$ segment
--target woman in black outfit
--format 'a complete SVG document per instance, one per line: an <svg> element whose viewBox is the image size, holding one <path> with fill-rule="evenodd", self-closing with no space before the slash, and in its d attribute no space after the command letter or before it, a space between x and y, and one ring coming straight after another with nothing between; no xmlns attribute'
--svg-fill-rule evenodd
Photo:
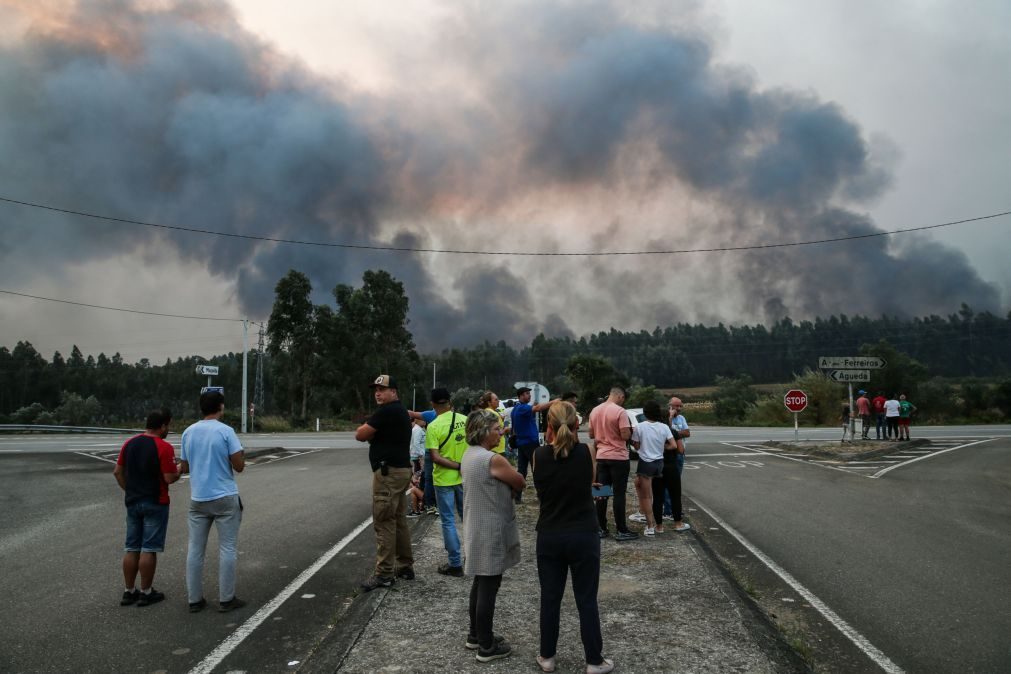
<svg viewBox="0 0 1011 674"><path fill-rule="evenodd" d="M560 608L569 569L572 573L573 592L579 614L581 639L584 647L587 674L605 674L613 670L613 661L602 658L602 640L597 600L600 566L600 542L592 492L595 473L594 455L587 445L577 442L578 417L572 403L556 402L548 409L547 438L551 443L537 448L533 458L533 477L540 504L536 550L538 573L541 588L540 609L540 652L537 661L543 672L555 672L560 618Z"/></svg>

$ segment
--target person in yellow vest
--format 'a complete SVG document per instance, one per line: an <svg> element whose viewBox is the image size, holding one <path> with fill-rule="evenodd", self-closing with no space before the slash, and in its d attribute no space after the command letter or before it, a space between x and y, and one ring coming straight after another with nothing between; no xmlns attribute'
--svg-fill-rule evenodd
<svg viewBox="0 0 1011 674"><path fill-rule="evenodd" d="M445 548L448 555L448 563L438 566L438 573L456 577L463 577L463 569L460 539L456 528L455 511L463 518L464 489L460 472L460 463L468 446L465 432L467 415L453 411L448 390L444 388L434 388L431 394L431 400L437 416L427 427L425 445L430 452L433 463L433 477Z"/></svg>
<svg viewBox="0 0 1011 674"><path fill-rule="evenodd" d="M485 391L478 400L477 407L480 409L487 409L494 412L499 415L500 420L504 423L504 419L499 409L500 402L497 394L491 391ZM504 454L506 449L506 437L504 433L500 435L499 443L490 450L498 454Z"/></svg>

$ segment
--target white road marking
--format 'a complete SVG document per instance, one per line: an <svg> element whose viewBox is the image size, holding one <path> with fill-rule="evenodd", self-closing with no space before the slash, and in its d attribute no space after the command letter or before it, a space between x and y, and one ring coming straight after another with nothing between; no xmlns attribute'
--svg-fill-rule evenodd
<svg viewBox="0 0 1011 674"><path fill-rule="evenodd" d="M115 464L117 463L116 460L110 459L92 454L80 451L76 451L73 453L83 456Z"/></svg>
<svg viewBox="0 0 1011 674"><path fill-rule="evenodd" d="M997 438L987 438L989 439L980 440L973 442L955 446L950 448L923 455L894 465L884 469L873 475L872 478L878 478L895 469L925 459L940 455L958 449L981 444Z"/></svg>
<svg viewBox="0 0 1011 674"><path fill-rule="evenodd" d="M372 524L372 517L369 517L348 534L307 568L276 596L240 626L189 672L191 674L208 674L261 624L315 574L363 531Z"/></svg>
<svg viewBox="0 0 1011 674"><path fill-rule="evenodd" d="M708 453L710 454L692 453L686 456L686 460L688 460L699 457L736 456L753 456L754 452L748 451L750 452L736 453Z"/></svg>
<svg viewBox="0 0 1011 674"><path fill-rule="evenodd" d="M697 499L692 497L693 501L716 522L799 594L877 665L887 672L897 674L904 671L833 611L808 589L801 584L786 571Z"/></svg>
<svg viewBox="0 0 1011 674"><path fill-rule="evenodd" d="M753 449L754 452L768 456L773 457L781 458L806 464L810 464L830 470L835 470L852 474L857 474L845 470L836 466L827 465L797 458L788 455L782 454L769 453L762 450L746 447L729 442L721 442L720 444L736 447L743 449Z"/></svg>
<svg viewBox="0 0 1011 674"><path fill-rule="evenodd" d="M18 449L0 449L0 453L20 453L24 452L24 450Z"/></svg>
<svg viewBox="0 0 1011 674"><path fill-rule="evenodd" d="M306 451L296 454L294 454L257 463L249 463L250 467L255 467L258 465L267 465L267 464L284 460L298 457L313 453L320 451L321 450L316 450Z"/></svg>

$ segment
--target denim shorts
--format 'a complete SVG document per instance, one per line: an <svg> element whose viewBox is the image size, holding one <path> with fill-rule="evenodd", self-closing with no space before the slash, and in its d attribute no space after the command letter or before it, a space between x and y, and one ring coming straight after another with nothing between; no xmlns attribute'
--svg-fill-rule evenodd
<svg viewBox="0 0 1011 674"><path fill-rule="evenodd" d="M169 517L169 504L159 504L150 500L143 500L127 506L125 552L163 552Z"/></svg>
<svg viewBox="0 0 1011 674"><path fill-rule="evenodd" d="M636 474L646 477L660 477L664 467L664 461L662 458L652 461L647 461L639 460L637 463Z"/></svg>

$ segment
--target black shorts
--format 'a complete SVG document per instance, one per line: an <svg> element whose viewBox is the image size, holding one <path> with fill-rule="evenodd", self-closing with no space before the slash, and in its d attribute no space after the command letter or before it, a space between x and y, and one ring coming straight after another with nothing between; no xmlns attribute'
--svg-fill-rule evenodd
<svg viewBox="0 0 1011 674"><path fill-rule="evenodd" d="M664 461L662 458L652 461L648 461L638 460L637 465L636 474L646 477L652 478L661 476L664 466Z"/></svg>

